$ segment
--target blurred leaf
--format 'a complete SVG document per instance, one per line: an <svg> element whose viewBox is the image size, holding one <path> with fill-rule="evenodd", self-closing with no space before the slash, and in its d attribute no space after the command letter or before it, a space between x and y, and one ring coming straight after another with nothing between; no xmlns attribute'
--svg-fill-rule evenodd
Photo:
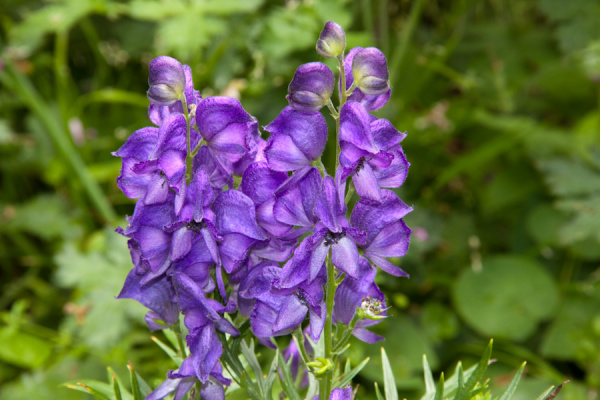
<svg viewBox="0 0 600 400"><path fill-rule="evenodd" d="M557 208L564 211L574 214L573 219L562 228L560 232L560 236L563 243L568 244L583 240L589 237L595 239L598 244L600 244L600 194L595 196L591 196L585 199L581 199L565 200L557 202Z"/></svg>
<svg viewBox="0 0 600 400"><path fill-rule="evenodd" d="M65 245L55 258L58 268L56 275L56 281L59 286L77 288L79 294L74 307L82 314L76 326L71 327L81 335L82 340L89 346L96 348L105 349L118 343L131 329L133 321L142 321L146 310L142 305L135 301L115 299L122 287L128 272L132 267L126 240L113 232L109 231L104 233L106 237L106 247L101 251L95 251L84 253L78 250L72 245Z"/></svg>
<svg viewBox="0 0 600 400"><path fill-rule="evenodd" d="M557 245L559 242L559 231L565 224L569 220L568 216L548 204L541 204L528 213L526 220L526 227L530 236L540 244L547 245Z"/></svg>
<svg viewBox="0 0 600 400"><path fill-rule="evenodd" d="M223 20L200 13L186 12L165 20L159 24L156 35L157 41L157 45L161 52L172 54L185 60L190 59L193 54L201 51L203 47L210 43L215 35L223 34L226 30L227 26ZM203 23L199 23L200 19Z"/></svg>
<svg viewBox="0 0 600 400"><path fill-rule="evenodd" d="M539 0L540 9L552 20L559 24L556 35L563 51L567 53L581 48L586 46L590 40L600 37L600 25L596 24L600 16L600 8L595 0L571 0L567 1L555 0Z"/></svg>
<svg viewBox="0 0 600 400"><path fill-rule="evenodd" d="M54 346L52 342L11 327L0 327L0 358L2 361L17 365L24 368L33 368L40 367L50 356Z"/></svg>
<svg viewBox="0 0 600 400"><path fill-rule="evenodd" d="M23 204L15 207L16 211L13 217L0 226L0 231L23 231L38 236L43 239L48 240L62 236L68 237L70 232L72 233L76 228L76 224L69 210L69 205L62 197L57 194L42 194Z"/></svg>
<svg viewBox="0 0 600 400"><path fill-rule="evenodd" d="M594 170L586 166L580 161L561 158L557 158L541 162L541 169L546 175L545 179L550 188L555 195L560 196L583 195L600 192L600 172Z"/></svg>
<svg viewBox="0 0 600 400"><path fill-rule="evenodd" d="M554 310L558 304L558 290L554 281L544 268L534 261L529 259L515 256L496 256L484 259L481 271L466 270L454 285L453 290L454 303L459 313L469 325L486 336L506 338L514 340L523 340L533 333L538 323L553 315Z"/></svg>
<svg viewBox="0 0 600 400"><path fill-rule="evenodd" d="M268 58L282 58L293 51L302 50L315 46L318 35L322 27L319 21L315 19L310 9L301 6L281 8L275 11L267 17L266 25L266 29L263 33L261 49L267 54Z"/></svg>
<svg viewBox="0 0 600 400"><path fill-rule="evenodd" d="M600 349L597 340L600 334L594 327L594 321L600 318L600 298L583 295L571 295L564 300L556 317L543 337L541 348L542 355L546 357L563 360L569 360L573 359L588 362L596 359Z"/></svg>
<svg viewBox="0 0 600 400"><path fill-rule="evenodd" d="M455 314L452 310L440 303L431 301L425 304L420 315L421 325L433 342L454 337L457 333L459 328L459 322Z"/></svg>
<svg viewBox="0 0 600 400"><path fill-rule="evenodd" d="M93 12L99 12L105 9L106 0L58 0L34 11L29 12L22 21L9 31L9 44L18 48L28 54L34 51L41 43L44 36L49 33L62 32L66 32L81 18Z"/></svg>

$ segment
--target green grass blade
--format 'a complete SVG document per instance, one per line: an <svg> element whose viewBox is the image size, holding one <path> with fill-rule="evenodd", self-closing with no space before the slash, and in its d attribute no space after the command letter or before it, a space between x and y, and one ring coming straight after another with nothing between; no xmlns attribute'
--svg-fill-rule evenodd
<svg viewBox="0 0 600 400"><path fill-rule="evenodd" d="M507 388L500 398L497 400L510 400L514 394L519 383L526 365L526 362L523 362L521 366L517 371L514 376Z"/></svg>
<svg viewBox="0 0 600 400"><path fill-rule="evenodd" d="M386 400L398 400L398 394L394 376L386 352L382 346L381 351L384 385L384 389Z"/></svg>
<svg viewBox="0 0 600 400"><path fill-rule="evenodd" d="M295 384L292 378L290 370L291 358L290 362L286 363L283 357L279 351L277 351L278 364L280 371L280 380L286 394L290 400L302 400L296 389Z"/></svg>
<svg viewBox="0 0 600 400"><path fill-rule="evenodd" d="M437 386L434 390L435 390L435 396L433 400L443 400L444 396L444 376L443 371L440 376L440 379Z"/></svg>
<svg viewBox="0 0 600 400"><path fill-rule="evenodd" d="M346 372L341 376L340 375L340 380L338 384L335 385L335 387L340 387L342 388L348 385L354 377L355 376L364 368L371 358L367 357L356 367ZM348 368L349 367L349 363L347 363Z"/></svg>

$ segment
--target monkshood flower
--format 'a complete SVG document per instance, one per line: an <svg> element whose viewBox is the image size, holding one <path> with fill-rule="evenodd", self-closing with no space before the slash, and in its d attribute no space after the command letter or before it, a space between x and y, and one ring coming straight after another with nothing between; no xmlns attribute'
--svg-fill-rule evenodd
<svg viewBox="0 0 600 400"><path fill-rule="evenodd" d="M346 42L345 34L341 26L334 22L330 21L325 24L316 45L316 51L325 58L335 58L341 56L345 50Z"/></svg>
<svg viewBox="0 0 600 400"><path fill-rule="evenodd" d="M314 167L310 168L304 168L297 171L278 187L275 193L276 200L273 209L273 213L275 218L278 222L302 228L296 230L305 232L312 228L318 221L318 217L315 215L314 210L316 203L321 194L322 178L317 168Z"/></svg>
<svg viewBox="0 0 600 400"><path fill-rule="evenodd" d="M318 112L308 114L298 111L290 105L282 110L275 120L263 128L271 134L264 151L270 167L277 171L293 171L312 164L316 160L321 157L327 141L327 126L324 117Z"/></svg>
<svg viewBox="0 0 600 400"><path fill-rule="evenodd" d="M292 107L297 110L304 113L313 113L318 111L327 104L333 92L335 81L333 73L325 64L318 62L313 62L300 65L295 73L293 78L288 87L288 94L286 97Z"/></svg>
<svg viewBox="0 0 600 400"><path fill-rule="evenodd" d="M179 97L175 102L170 105L160 105L151 100L151 103L149 107L149 118L155 125L160 126L165 119L172 113L179 113L184 114L183 104L181 100L185 99L188 109L193 106L197 106L202 99L202 98L198 91L194 90L191 71L190 67L186 65L182 65L185 78L185 87L183 92L183 96Z"/></svg>
<svg viewBox="0 0 600 400"><path fill-rule="evenodd" d="M296 251L293 257L284 267L280 286L287 288L292 287L304 281L311 282L324 271L325 261L331 248L331 258L333 265L343 272L355 279L359 279L358 262L358 253L357 244L364 244L365 237L364 233L350 226L345 217L345 205L340 202L339 192L344 190L338 189L332 177L326 176L323 180L321 192L315 205L314 212L319 221L315 226L312 235L305 238Z"/></svg>
<svg viewBox="0 0 600 400"><path fill-rule="evenodd" d="M385 299L383 294L374 282L376 272L376 268L371 265L367 259L360 257L359 262L359 269L360 279L356 279L346 276L337 289L335 294L334 313L334 321L349 326L352 319L357 311L357 308L364 308L363 313L369 313L370 318L376 317L379 319L371 319L367 318L359 320L356 324L352 332L354 336L363 341L369 343L374 343L384 338L369 331L364 328L379 323L385 314Z"/></svg>
<svg viewBox="0 0 600 400"><path fill-rule="evenodd" d="M134 132L125 143L114 155L123 158L123 163L121 174L117 179L118 184L122 191L130 198L137 198L142 197L145 204L156 204L165 202L171 188L176 194L176 198L173 204L178 214L185 198L185 158L187 153L186 146L186 120L179 112L167 116L160 128L144 128ZM191 134L191 142L197 145L199 138L198 134L192 129Z"/></svg>
<svg viewBox="0 0 600 400"><path fill-rule="evenodd" d="M355 85L366 95L380 95L384 94L390 89L389 84L389 73L386 58L380 50L373 47L358 50L354 55L352 63L352 73Z"/></svg>
<svg viewBox="0 0 600 400"><path fill-rule="evenodd" d="M288 288L280 288L279 281L282 270L276 262L264 262L255 266L244 279L239 286L238 295L239 308L243 315L250 318L252 330L257 337L271 337L289 334L298 328L308 313L310 321L310 336L316 342L320 336L324 325L326 308L323 297L323 286L325 282L325 273L320 274L312 283L304 282L294 287Z"/></svg>
<svg viewBox="0 0 600 400"><path fill-rule="evenodd" d="M332 391L330 395L329 400L351 400L352 398L352 390L350 385L349 385L344 388L337 388ZM320 396L316 395L313 399L314 400L318 400Z"/></svg>
<svg viewBox="0 0 600 400"><path fill-rule="evenodd" d="M149 75L148 82L150 87L147 93L148 99L153 103L162 106L168 106L173 104L183 96L186 82L183 66L176 60L170 57L162 56L152 60L149 65Z"/></svg>
<svg viewBox="0 0 600 400"><path fill-rule="evenodd" d="M386 104L390 97L391 89L389 89L382 94L374 95L370 95L364 92L358 87L356 87L348 98L349 101L355 101L361 103L367 111L374 111L380 109ZM344 68L346 76L346 91L354 84L354 79L352 69L354 56L364 48L361 47L354 47L344 59Z"/></svg>
<svg viewBox="0 0 600 400"><path fill-rule="evenodd" d="M202 100L196 109L196 123L200 134L209 147L215 154L232 163L239 161L250 149L248 142L255 140L257 134L258 126L256 119L246 112L237 99L226 97L212 97Z"/></svg>
<svg viewBox="0 0 600 400"><path fill-rule="evenodd" d="M268 238L259 227L256 222L256 217L254 204L250 198L241 192L236 190L229 190L220 194L214 202L213 208L216 218L216 225L218 233L223 239L219 244L219 253L221 262L223 267L227 273L232 273L243 264L253 246L263 244Z"/></svg>
<svg viewBox="0 0 600 400"><path fill-rule="evenodd" d="M405 158L399 143L406 135L396 130L389 121L372 117L360 103L350 101L344 105L340 114L340 163L343 167L342 180L351 175L358 195L362 198L366 198L378 202L382 201L380 187L397 187L402 184L406 176L409 165Z"/></svg>
<svg viewBox="0 0 600 400"><path fill-rule="evenodd" d="M394 192L387 190L382 190L382 200L379 204L362 198L355 206L352 212L351 219L352 226L366 233L366 241L360 245L366 257L375 265L391 275L408 277L407 273L386 259L390 257L400 257L405 255L408 248L411 231L401 219L413 209L403 203Z"/></svg>

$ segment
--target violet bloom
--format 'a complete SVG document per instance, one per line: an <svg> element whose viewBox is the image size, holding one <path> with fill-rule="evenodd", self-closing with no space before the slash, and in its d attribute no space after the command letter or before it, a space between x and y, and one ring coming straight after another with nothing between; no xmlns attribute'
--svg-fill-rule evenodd
<svg viewBox="0 0 600 400"><path fill-rule="evenodd" d="M322 107L326 105L332 95L335 83L335 79L333 73L325 64L318 62L303 64L298 67L291 82L288 87L288 94L286 97L292 107L297 110L304 113L314 113L319 111Z"/></svg>
<svg viewBox="0 0 600 400"><path fill-rule="evenodd" d="M348 98L349 101L355 101L360 103L368 111L374 111L383 107L390 98L391 90L389 89L382 94L374 95L370 95L364 92L358 87L357 87ZM362 47L354 47L344 59L344 68L346 76L346 91L350 88L354 82L354 79L352 70L354 57L359 51L364 50Z"/></svg>
<svg viewBox="0 0 600 400"><path fill-rule="evenodd" d="M245 111L238 100L230 97L212 97L202 100L196 109L196 121L199 133L213 152L229 162L234 163L240 160L249 150L248 142L255 139L258 126L256 119Z"/></svg>
<svg viewBox="0 0 600 400"><path fill-rule="evenodd" d="M162 56L152 60L149 65L149 76L148 81L150 86L147 95L151 102L161 106L168 106L173 104L183 96L186 82L183 67L178 61L170 57Z"/></svg>
<svg viewBox="0 0 600 400"><path fill-rule="evenodd" d="M315 225L313 235L305 238L296 251L293 257L284 267L284 271L282 275L281 286L287 288L292 287L304 281L311 282L325 270L325 261L331 247L331 258L333 265L346 274L355 278L359 278L358 267L358 254L357 243L363 244L365 239L364 233L350 226L345 217L345 205L339 194L343 189L337 187L332 177L326 176L323 180L321 193L315 205L314 212L320 221Z"/></svg>
<svg viewBox="0 0 600 400"><path fill-rule="evenodd" d="M200 286L185 274L175 273L173 278L178 304L185 317L184 321L189 333L186 339L191 354L182 364L179 371L180 377L188 375L182 372L191 367L198 378L202 383L207 382L210 376L220 380L225 380L220 373L219 359L223 351L221 343L217 335L216 330L238 337L239 332L224 318L219 314L228 311L225 307L215 300L206 297Z"/></svg>
<svg viewBox="0 0 600 400"><path fill-rule="evenodd" d="M316 51L322 56L328 58L335 58L341 56L345 50L346 42L345 34L341 26L334 22L329 21L325 24L324 28L320 34L316 47Z"/></svg>
<svg viewBox="0 0 600 400"><path fill-rule="evenodd" d="M312 228L318 221L318 219L314 212L315 205L321 194L322 178L317 168L304 168L297 171L278 187L275 193L276 198L273 210L274 216L277 221L293 226L302 227L302 233Z"/></svg>
<svg viewBox="0 0 600 400"><path fill-rule="evenodd" d="M365 232L367 240L361 246L365 256L375 265L391 275L408 277L407 273L386 259L390 257L400 257L405 255L408 249L411 230L405 224L401 219L413 209L400 200L394 192L387 190L382 190L382 202L378 204L362 199L355 205L351 217L351 223L353 227Z"/></svg>
<svg viewBox="0 0 600 400"><path fill-rule="evenodd" d="M350 385L349 385L344 388L337 388L332 391L330 395L329 400L352 400L352 390ZM319 400L319 396L318 395L313 398L313 400Z"/></svg>
<svg viewBox="0 0 600 400"><path fill-rule="evenodd" d="M226 272L231 273L240 267L248 255L249 251L256 245L267 240L268 238L257 225L254 204L250 198L241 192L236 190L229 190L220 194L214 202L213 208L216 218L216 225L218 233L223 239L219 244L219 250L221 262Z"/></svg>
<svg viewBox="0 0 600 400"><path fill-rule="evenodd" d="M161 126L163 121L172 113L177 113L184 114L183 105L181 101L175 101L173 104L166 106L159 105L153 102L150 103L148 114L149 114L149 118L156 126ZM200 93L194 89L193 84L191 69L188 65L182 65L185 77L185 88L183 93L188 107L189 108L193 105L197 106L202 99Z"/></svg>
<svg viewBox="0 0 600 400"><path fill-rule="evenodd" d="M335 294L334 310L333 314L334 322L343 324L348 326L357 311L357 308L364 308L363 312L372 317L384 317L386 308L384 296L375 283L376 268L372 266L366 258L360 256L359 266L360 279L354 279L347 276L338 287ZM363 341L369 343L374 343L384 338L369 331L364 328L377 324L380 320L366 318L357 322L355 327L352 332L354 336Z"/></svg>
<svg viewBox="0 0 600 400"><path fill-rule="evenodd" d="M261 337L268 337L286 335L296 330L304 320L308 312L310 320L310 336L316 343L324 327L326 309L323 297L323 286L325 282L325 273L320 274L311 284L306 282L291 288L281 288L278 284L282 270L276 263L266 262L255 266L240 284L238 295L241 312L247 316L250 309L250 318L252 329L255 335Z"/></svg>
<svg viewBox="0 0 600 400"><path fill-rule="evenodd" d="M389 73L386 58L380 50L373 47L360 50L354 55L352 65L352 72L355 84L365 95L381 95L386 93L389 89Z"/></svg>
<svg viewBox="0 0 600 400"><path fill-rule="evenodd" d="M271 133L265 151L265 156L271 168L277 171L292 171L306 166L310 166L312 162L320 158L327 142L327 126L324 117L318 112L308 114L298 111L291 106L286 106L273 122L263 129Z"/></svg>
<svg viewBox="0 0 600 400"><path fill-rule="evenodd" d="M351 174L358 196L377 202L381 202L381 194L380 187L397 187L402 184L406 176L409 165L405 158L399 143L406 135L396 130L389 121L382 119L376 119L369 115L362 105L356 102L348 102L343 106L340 116L340 163L343 167L342 180Z"/></svg>

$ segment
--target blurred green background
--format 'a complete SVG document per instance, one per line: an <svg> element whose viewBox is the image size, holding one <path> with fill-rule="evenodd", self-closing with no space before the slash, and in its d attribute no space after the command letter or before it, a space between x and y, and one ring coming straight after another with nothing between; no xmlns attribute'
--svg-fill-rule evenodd
<svg viewBox="0 0 600 400"><path fill-rule="evenodd" d="M389 104L377 114L408 134L402 145L412 166L399 195L415 209L405 220L414 231L409 254L398 262L411 276L410 281L379 275L394 315L379 326L402 396L417 398L422 392L421 354L426 353L435 372L450 372L459 358L468 366L478 359L490 338L495 338L491 384L501 387L524 359L529 363L516 399L533 399L549 386L571 378L560 399L599 399L600 375L600 3L596 0L288 0L4 0L0 6L0 243L0 399L85 399L89 397L60 385L87 378L104 379L107 364L123 375L128 360L154 385L174 366L152 341L143 320L144 308L133 301L114 300L131 265L124 238L113 232L134 206L115 186L121 160L110 156L134 130L147 125L147 63L158 55L171 55L192 67L195 86L204 95L236 96L264 127L284 108L287 85L299 64L321 59L313 49L325 21L334 20L346 29L348 47L377 46L387 55L393 92ZM370 354L372 364L357 379L360 398L373 398L372 381L382 381L378 346L354 342L349 356L355 363Z"/></svg>

